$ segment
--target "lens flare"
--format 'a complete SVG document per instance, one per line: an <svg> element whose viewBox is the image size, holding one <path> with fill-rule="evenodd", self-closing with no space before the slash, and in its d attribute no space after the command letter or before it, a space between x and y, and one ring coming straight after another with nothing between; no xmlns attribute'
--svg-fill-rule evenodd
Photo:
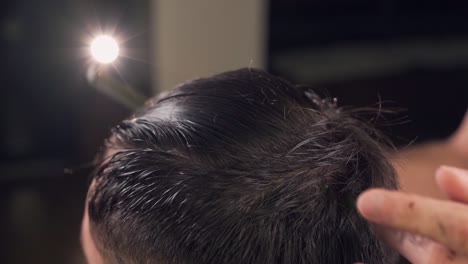
<svg viewBox="0 0 468 264"><path fill-rule="evenodd" d="M110 36L106 35L102 35L95 38L91 43L90 48L91 54L94 59L100 63L107 64L113 62L119 55L119 48L118 44L116 40Z"/></svg>

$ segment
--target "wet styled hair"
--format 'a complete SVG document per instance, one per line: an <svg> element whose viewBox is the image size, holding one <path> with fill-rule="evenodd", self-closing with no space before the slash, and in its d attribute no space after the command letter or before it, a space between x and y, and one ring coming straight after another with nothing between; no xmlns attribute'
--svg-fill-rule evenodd
<svg viewBox="0 0 468 264"><path fill-rule="evenodd" d="M358 214L355 205L357 196L366 189L373 187L396 189L397 185L394 169L386 156L386 148L375 129L355 116L356 111L337 107L334 100L322 98L310 89L297 86L263 71L252 69L241 69L205 78L189 81L149 101L143 109L114 128L98 160L98 164L87 199L92 236L104 258L110 263L216 264L229 263L273 264L278 263L389 263L395 254L376 238L373 227Z"/></svg>

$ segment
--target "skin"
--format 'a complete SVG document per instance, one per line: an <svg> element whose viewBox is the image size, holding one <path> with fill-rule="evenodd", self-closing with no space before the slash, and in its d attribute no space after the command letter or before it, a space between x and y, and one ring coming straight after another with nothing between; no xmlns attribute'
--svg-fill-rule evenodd
<svg viewBox="0 0 468 264"><path fill-rule="evenodd" d="M468 112L460 127L452 137L445 141L416 147L400 154L396 159L398 174L402 187L402 191L391 191L380 189L372 189L362 193L357 202L357 208L364 218L375 224L379 231L380 238L403 255L412 263L436 263L440 264L449 263L468 263L468 169ZM439 166L445 163L464 168L463 169L450 166ZM403 164L401 160L406 160Z"/></svg>
<svg viewBox="0 0 468 264"><path fill-rule="evenodd" d="M405 149L396 153L392 159L398 175L402 190L408 192L422 195L434 198L447 199L447 195L439 188L433 176L439 166L444 165L468 169L468 111L464 119L459 128L453 135L446 140L428 143Z"/></svg>
<svg viewBox="0 0 468 264"><path fill-rule="evenodd" d="M86 201L84 213L83 217L82 222L80 237L82 247L85 257L87 264L105 264L104 259L102 255L99 251L97 247L91 232L90 223L88 214L88 210L87 201ZM112 148L108 148L104 154L105 159L108 159L117 153L119 149ZM89 188L90 190L94 188L95 184L95 181L92 181Z"/></svg>
<svg viewBox="0 0 468 264"><path fill-rule="evenodd" d="M398 251L412 263L438 264L451 263L468 263L468 170L451 167L441 167L436 174L436 181L441 191L448 196L450 200L435 199L423 196L396 191L391 191L380 189L375 189L364 192L357 201L357 208L364 217L379 226L379 235L385 242Z"/></svg>
<svg viewBox="0 0 468 264"><path fill-rule="evenodd" d="M87 211L87 207L86 205L85 211L82 222L81 233L81 243L87 263L92 264L104 264L103 258L102 257L97 248L93 238L92 238L90 230L89 219Z"/></svg>

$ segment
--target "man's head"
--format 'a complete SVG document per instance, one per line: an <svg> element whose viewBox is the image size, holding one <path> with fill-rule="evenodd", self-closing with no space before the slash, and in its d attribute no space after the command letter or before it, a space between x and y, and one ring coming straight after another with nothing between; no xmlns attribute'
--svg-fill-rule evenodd
<svg viewBox="0 0 468 264"><path fill-rule="evenodd" d="M394 172L373 129L329 100L323 99L309 89L302 88L259 70L243 69L185 83L149 102L144 109L116 127L98 158L98 167L88 194L83 230L84 247L89 259L101 259L106 263L182 263L351 263L355 262L386 263L392 252L376 239L373 227L360 217L355 208L356 197L364 190L371 187L397 188Z"/></svg>

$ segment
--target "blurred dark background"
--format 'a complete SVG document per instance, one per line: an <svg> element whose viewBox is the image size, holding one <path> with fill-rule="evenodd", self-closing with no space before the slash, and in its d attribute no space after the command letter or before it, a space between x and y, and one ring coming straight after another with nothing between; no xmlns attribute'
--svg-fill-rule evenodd
<svg viewBox="0 0 468 264"><path fill-rule="evenodd" d="M407 109L393 117L399 124L384 128L397 145L404 146L414 140L421 142L445 138L457 127L468 107L468 3L461 1L431 0L426 1L366 0L347 1L285 0L205 0L190 4L182 1L92 1L50 0L36 1L2 1L0 12L1 95L0 104L0 263L83 263L79 242L79 229L88 180L93 157L111 127L130 114L132 110L115 101L113 97L98 91L85 77L91 63L88 53L89 39L99 32L112 32L122 37L126 53L113 65L114 77L147 97L167 89L173 82L243 66L261 67L299 83L328 90L331 96L338 97L340 105L377 106L379 101L386 107ZM213 26L209 19L218 20L217 27L207 29L203 25ZM241 61L229 64L231 54ZM181 36L189 36L192 41L181 41ZM199 57L194 47L200 48L200 54L209 54ZM187 52L193 56L176 57ZM206 72L196 72L205 66ZM223 56L216 56L217 48Z"/></svg>

